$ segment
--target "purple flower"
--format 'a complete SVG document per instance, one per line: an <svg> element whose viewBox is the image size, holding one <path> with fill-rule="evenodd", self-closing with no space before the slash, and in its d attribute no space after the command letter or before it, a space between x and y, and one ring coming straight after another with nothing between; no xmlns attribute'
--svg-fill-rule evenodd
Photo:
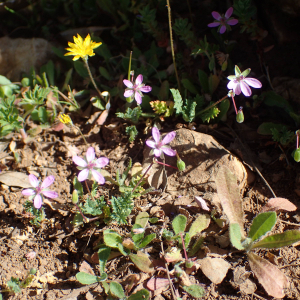
<svg viewBox="0 0 300 300"><path fill-rule="evenodd" d="M54 198L58 197L58 196L57 192L48 190L47 188L51 185L52 185L55 179L55 177L51 175L45 178L41 185L40 186L40 181L32 174L30 174L29 177L30 184L33 186L33 189L26 189L21 192L25 196L29 196L30 201L31 200L33 199L33 203L35 208L40 209L42 205L43 196L47 197L48 198Z"/></svg>
<svg viewBox="0 0 300 300"><path fill-rule="evenodd" d="M105 180L104 176L100 173L100 169L107 165L109 163L109 159L105 157L101 157L97 159L95 157L95 151L93 147L89 147L86 153L85 159L82 158L78 156L75 156L72 158L74 163L79 166L78 169L82 171L78 173L78 179L80 182L85 180L90 177L93 176L96 181L100 184L104 184Z"/></svg>
<svg viewBox="0 0 300 300"><path fill-rule="evenodd" d="M150 151L150 155L154 155L153 154L157 157L159 157L163 158L163 153L164 153L169 156L174 156L176 155L176 151L172 149L168 146L165 144L168 144L174 139L176 135L176 134L175 130L169 133L161 140L161 136L159 131L157 127L153 127L152 130L152 136L154 140L147 140L146 143L150 148L154 148Z"/></svg>
<svg viewBox="0 0 300 300"><path fill-rule="evenodd" d="M221 35L222 34L226 31L226 28L228 31L231 30L230 25L232 26L237 24L239 20L235 19L229 17L233 14L233 8L231 7L226 11L225 15L223 15L221 16L218 12L214 11L213 10L212 15L216 20L212 23L208 24L208 27L218 27L219 25L218 31Z"/></svg>
<svg viewBox="0 0 300 300"><path fill-rule="evenodd" d="M143 95L142 92L147 93L151 91L152 89L152 87L148 86L144 86L146 85L142 83L143 81L143 77L141 74L137 76L134 85L131 81L124 79L123 82L127 87L125 90L124 95L124 97L131 97L134 93L134 97L137 103L140 104L142 103L142 99Z"/></svg>
<svg viewBox="0 0 300 300"><path fill-rule="evenodd" d="M251 96L252 92L249 86L253 87L254 88L261 88L262 86L261 82L258 80L254 78L246 78L246 76L250 73L251 69L249 68L242 72L240 70L238 66L235 66L235 75L231 75L227 77L230 81L227 85L228 90L233 90L233 92L237 95L238 95L242 92L246 97Z"/></svg>

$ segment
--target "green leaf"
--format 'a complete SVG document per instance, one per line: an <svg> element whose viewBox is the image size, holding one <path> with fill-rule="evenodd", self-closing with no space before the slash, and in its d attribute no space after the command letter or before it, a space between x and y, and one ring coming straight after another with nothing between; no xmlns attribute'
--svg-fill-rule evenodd
<svg viewBox="0 0 300 300"><path fill-rule="evenodd" d="M125 296L125 295L122 285L116 282L112 281L110 284L110 291L112 295L119 298L120 299L124 298Z"/></svg>
<svg viewBox="0 0 300 300"><path fill-rule="evenodd" d="M99 282L98 277L94 275L89 274L84 272L80 272L76 274L76 279L82 284L91 284Z"/></svg>
<svg viewBox="0 0 300 300"><path fill-rule="evenodd" d="M85 78L89 77L89 74L85 65L82 61L78 60L76 61L74 61L74 67L76 71L81 77Z"/></svg>
<svg viewBox="0 0 300 300"><path fill-rule="evenodd" d="M215 119L216 122L218 122L222 120L223 121L225 121L227 116L227 113L230 107L230 103L229 99L224 99L219 105L218 107L220 111L219 113Z"/></svg>
<svg viewBox="0 0 300 300"><path fill-rule="evenodd" d="M200 82L200 84L202 88L203 92L208 94L209 93L209 89L208 76L203 70L198 70L198 78Z"/></svg>
<svg viewBox="0 0 300 300"><path fill-rule="evenodd" d="M186 89L191 93L196 95L198 94L198 90L196 88L190 80L186 78L183 78L181 81L185 89Z"/></svg>
<svg viewBox="0 0 300 300"><path fill-rule="evenodd" d="M108 247L103 245L98 250L99 264L100 270L100 274L103 274L105 271L105 265L108 259L111 252L111 248Z"/></svg>
<svg viewBox="0 0 300 300"><path fill-rule="evenodd" d="M139 291L134 294L130 295L127 300L141 300L141 299L145 300L149 300L150 298L150 292L148 290L144 289L143 289Z"/></svg>
<svg viewBox="0 0 300 300"><path fill-rule="evenodd" d="M236 249L240 250L244 250L244 248L242 244L242 237L240 227L238 223L230 223L229 228L229 232L230 240L232 244Z"/></svg>
<svg viewBox="0 0 300 300"><path fill-rule="evenodd" d="M204 241L204 237L202 236L200 236L192 246L189 252L188 251L188 256L190 257L195 255L200 249L201 248Z"/></svg>
<svg viewBox="0 0 300 300"><path fill-rule="evenodd" d="M152 263L148 255L144 253L139 251L137 254L129 254L129 256L133 263L135 264L138 269L146 273L152 273L155 271Z"/></svg>
<svg viewBox="0 0 300 300"><path fill-rule="evenodd" d="M180 114L182 111L183 105L183 101L181 96L179 90L175 89L170 89L171 92L173 96L174 100L174 108L176 111L176 115Z"/></svg>
<svg viewBox="0 0 300 300"><path fill-rule="evenodd" d="M17 278L11 277L11 278L7 283L8 288L13 292L15 293L19 293L21 292L20 283L21 285L19 278Z"/></svg>
<svg viewBox="0 0 300 300"><path fill-rule="evenodd" d="M122 242L122 239L120 235L116 232L112 230L108 229L104 231L104 243L108 246L112 248L118 248L119 244L123 243Z"/></svg>
<svg viewBox="0 0 300 300"><path fill-rule="evenodd" d="M184 233L187 221L187 220L186 216L180 214L175 217L172 223L173 231L174 229L175 234Z"/></svg>
<svg viewBox="0 0 300 300"><path fill-rule="evenodd" d="M298 230L291 230L281 233L272 235L265 238L258 242L253 244L251 248L278 248L291 245L296 242L300 241L300 231Z"/></svg>
<svg viewBox="0 0 300 300"><path fill-rule="evenodd" d="M264 122L259 126L257 130L258 134L265 135L272 135L272 133L271 129L277 129L279 132L284 125L282 124L278 124L271 122Z"/></svg>
<svg viewBox="0 0 300 300"><path fill-rule="evenodd" d="M140 212L137 216L135 220L135 224L138 224L142 226L142 228L145 228L148 222L149 218L149 214L146 212Z"/></svg>
<svg viewBox="0 0 300 300"><path fill-rule="evenodd" d="M80 183L77 176L75 176L73 180L73 184L74 188L78 191L78 195L81 196L83 196L84 192L83 194L83 188L81 182Z"/></svg>
<svg viewBox="0 0 300 300"><path fill-rule="evenodd" d="M287 113L293 112L293 109L286 99L276 93L277 92L271 91L269 91L262 94L262 95L264 98L264 103L269 106L275 106L281 108L283 108Z"/></svg>
<svg viewBox="0 0 300 300"><path fill-rule="evenodd" d="M185 102L185 106L183 108L182 114L183 118L186 122L190 122L194 121L196 113L196 108L197 104L196 101L194 101L190 99L186 99Z"/></svg>
<svg viewBox="0 0 300 300"><path fill-rule="evenodd" d="M182 287L184 291L185 291L193 297L197 299L197 298L201 298L205 296L205 292L204 288L198 285L191 285L189 286L184 286Z"/></svg>
<svg viewBox="0 0 300 300"><path fill-rule="evenodd" d="M202 214L198 216L192 224L189 230L189 233L191 238L198 233L202 232L204 229L208 228L208 227L210 223L210 216L207 214Z"/></svg>
<svg viewBox="0 0 300 300"><path fill-rule="evenodd" d="M155 240L156 234L154 233L147 235L141 242L138 246L138 248L143 249L141 248L145 248L154 238Z"/></svg>
<svg viewBox="0 0 300 300"><path fill-rule="evenodd" d="M251 225L250 230L248 234L248 237L252 239L254 241L258 239L264 235L268 232L271 231L274 226L276 222L277 217L275 212L264 212L266 213L261 213L256 216L253 221Z"/></svg>
<svg viewBox="0 0 300 300"><path fill-rule="evenodd" d="M211 96L214 93L217 88L219 84L220 80L218 76L213 74L210 74L209 79L208 77L209 89Z"/></svg>
<svg viewBox="0 0 300 300"><path fill-rule="evenodd" d="M99 69L100 74L106 79L109 80L111 80L111 77L108 71L104 67L100 66Z"/></svg>

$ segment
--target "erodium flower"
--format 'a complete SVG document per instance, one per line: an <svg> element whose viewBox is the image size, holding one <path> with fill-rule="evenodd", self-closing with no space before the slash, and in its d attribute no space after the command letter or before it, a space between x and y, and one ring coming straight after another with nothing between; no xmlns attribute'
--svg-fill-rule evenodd
<svg viewBox="0 0 300 300"><path fill-rule="evenodd" d="M123 80L123 83L127 86L126 90L125 88L124 97L130 97L134 95L134 97L137 103L140 104L142 103L142 99L143 95L142 92L147 93L151 91L153 87L149 86L144 86L146 85L142 83L143 81L143 77L140 73L140 75L138 75L134 83L126 79Z"/></svg>
<svg viewBox="0 0 300 300"><path fill-rule="evenodd" d="M233 12L233 8L231 7L226 11L225 15L220 15L218 12L214 11L212 12L212 16L213 16L215 20L213 23L209 23L208 26L209 27L219 27L218 30L219 33L222 34L227 30L231 30L230 25L232 26L237 24L238 22L238 20L236 19L230 18Z"/></svg>
<svg viewBox="0 0 300 300"><path fill-rule="evenodd" d="M173 131L164 136L163 140L157 127L153 127L152 130L152 134L153 140L149 140L149 138L146 142L146 145L153 149L150 151L150 155L154 155L153 154L157 157L159 157L163 158L163 153L169 156L176 156L176 151L172 149L170 149L172 148L166 144L168 144L174 139L176 135L176 131Z"/></svg>
<svg viewBox="0 0 300 300"><path fill-rule="evenodd" d="M78 165L77 169L81 170L78 175L78 179L80 182L85 180L89 178L90 179L92 175L96 181L100 184L104 184L105 180L104 176L100 173L100 169L107 165L109 163L109 159L105 157L95 158L95 151L93 147L89 147L86 153L85 159L82 158L78 156L74 156L72 157L73 161L76 165Z"/></svg>
<svg viewBox="0 0 300 300"><path fill-rule="evenodd" d="M246 97L251 96L252 92L249 86L253 87L254 88L261 88L262 86L261 82L258 80L254 78L246 78L246 76L250 73L251 69L249 68L242 72L240 70L238 66L235 66L235 75L231 75L227 77L230 81L227 85L228 90L233 90L233 91L236 95L240 95L241 91Z"/></svg>
<svg viewBox="0 0 300 300"><path fill-rule="evenodd" d="M48 190L47 188L51 185L52 185L55 179L55 177L51 175L45 178L41 185L40 186L40 181L33 174L29 174L29 181L33 188L23 190L22 193L25 196L29 196L30 201L31 200L33 199L33 203L35 208L40 209L42 205L44 196L48 198L54 198L58 197L58 196L57 192Z"/></svg>
<svg viewBox="0 0 300 300"><path fill-rule="evenodd" d="M82 37L78 34L77 33L77 37L73 37L75 43L68 42L68 46L71 48L66 48L66 50L70 51L65 54L65 56L72 55L74 56L73 61L75 61L82 57L83 60L87 60L89 56L94 56L95 54L93 50L94 49L98 47L102 44L102 42L98 43L92 41L90 35L88 34L84 41L83 41Z"/></svg>

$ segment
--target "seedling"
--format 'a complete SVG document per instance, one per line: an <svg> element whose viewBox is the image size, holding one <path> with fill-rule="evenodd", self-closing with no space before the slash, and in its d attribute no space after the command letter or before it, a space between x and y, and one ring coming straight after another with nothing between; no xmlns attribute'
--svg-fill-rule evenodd
<svg viewBox="0 0 300 300"><path fill-rule="evenodd" d="M281 233L270 235L265 237L266 234L271 231L276 223L277 217L275 211L264 212L259 214L254 218L247 236L244 231L242 202L240 196L239 189L236 182L236 178L226 167L219 171L216 178L216 182L218 194L223 209L229 221L229 230L230 240L233 246L239 250L246 252L251 269L268 294L276 298L284 298L284 290L288 285L288 279L277 267L265 259L260 257L250 250L258 248L279 248L290 245L300 240L300 230L289 230Z"/></svg>

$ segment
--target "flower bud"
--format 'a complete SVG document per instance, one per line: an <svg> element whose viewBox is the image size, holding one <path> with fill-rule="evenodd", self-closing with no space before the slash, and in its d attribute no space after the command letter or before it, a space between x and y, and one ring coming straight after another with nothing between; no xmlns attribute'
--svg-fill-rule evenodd
<svg viewBox="0 0 300 300"><path fill-rule="evenodd" d="M194 266L194 262L190 260L187 260L185 263L186 268L192 268Z"/></svg>
<svg viewBox="0 0 300 300"><path fill-rule="evenodd" d="M72 194L72 200L73 204L77 204L78 202L78 191L75 189Z"/></svg>
<svg viewBox="0 0 300 300"><path fill-rule="evenodd" d="M178 159L177 162L177 167L179 171L184 171L185 169L185 163L180 159Z"/></svg>
<svg viewBox="0 0 300 300"><path fill-rule="evenodd" d="M243 123L244 119L243 109L244 108L240 107L238 112L236 116L236 121L239 123Z"/></svg>
<svg viewBox="0 0 300 300"><path fill-rule="evenodd" d="M294 155L294 159L297 163L298 162L300 161L300 148L299 148L295 150Z"/></svg>
<svg viewBox="0 0 300 300"><path fill-rule="evenodd" d="M31 268L29 272L31 275L35 275L37 273L37 269L35 268Z"/></svg>

